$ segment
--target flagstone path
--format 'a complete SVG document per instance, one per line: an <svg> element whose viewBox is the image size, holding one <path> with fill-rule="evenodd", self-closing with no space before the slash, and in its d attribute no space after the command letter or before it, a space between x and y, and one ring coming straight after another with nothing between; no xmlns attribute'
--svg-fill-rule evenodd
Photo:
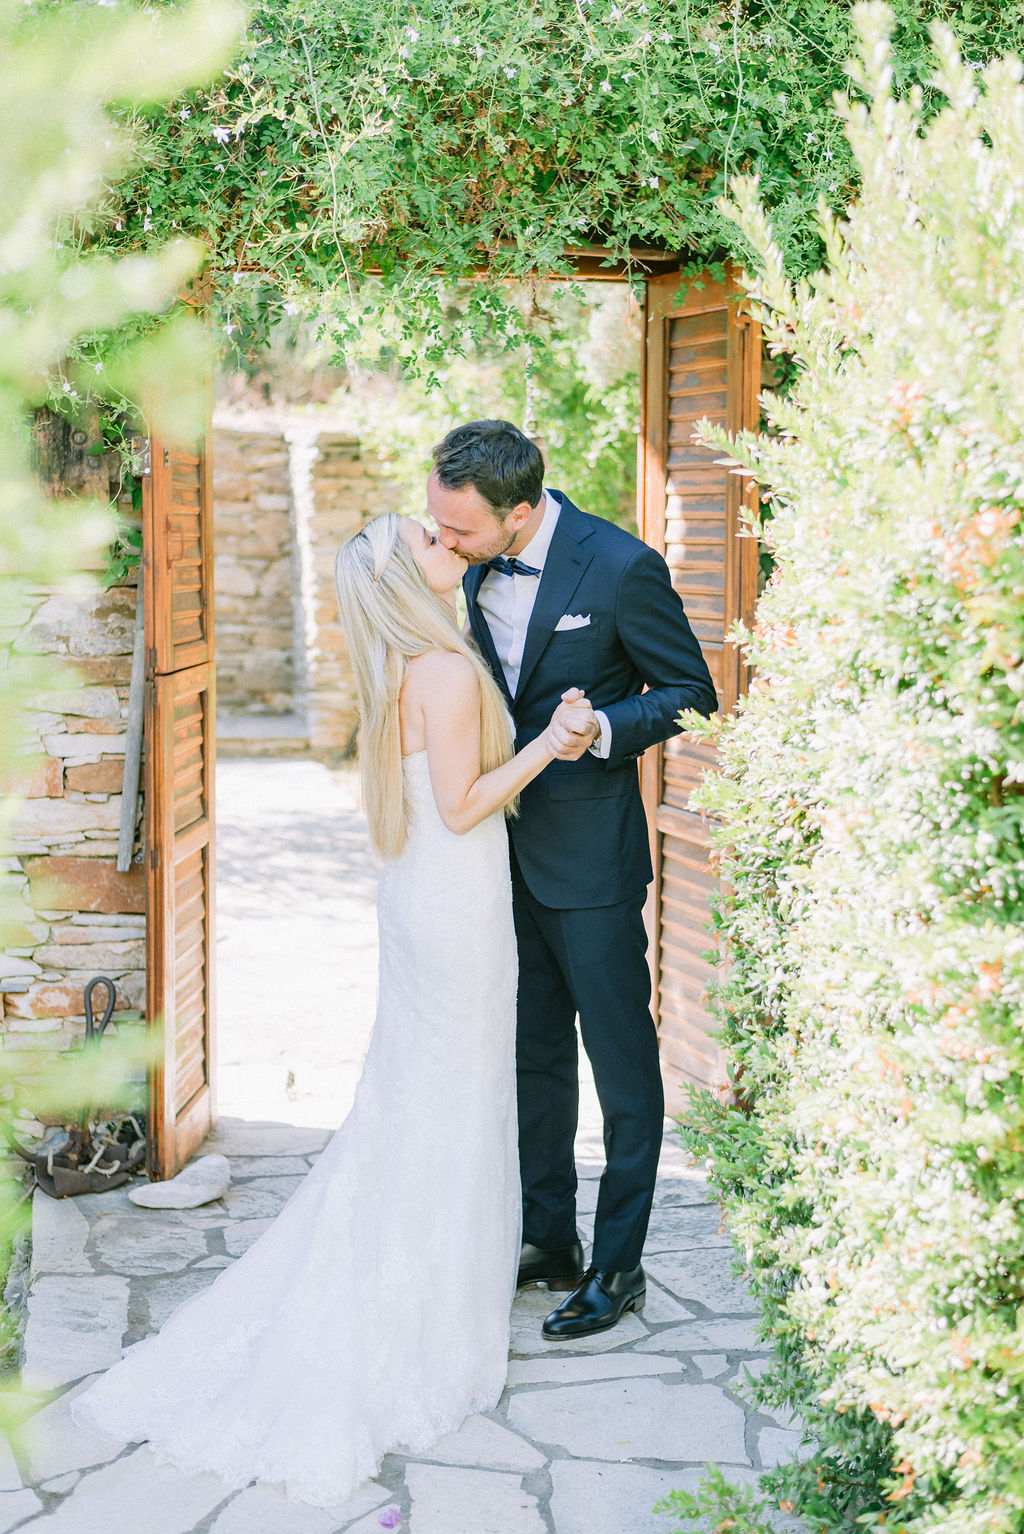
<svg viewBox="0 0 1024 1534"><path fill-rule="evenodd" d="M554 1301L545 1290L525 1290L516 1300L507 1389L495 1410L473 1418L423 1456L389 1455L377 1476L344 1505L325 1510L288 1502L277 1488L256 1483L232 1493L212 1474L181 1475L155 1465L147 1446L86 1433L69 1422L68 1400L130 1343L158 1328L173 1308L241 1254L282 1207L348 1110L372 1021L376 958L372 863L367 855L350 777L309 761L229 762L219 766L218 895L222 1113L204 1148L230 1156L233 1183L223 1200L189 1211L145 1210L131 1204L125 1189L56 1202L36 1190L23 1378L29 1389L62 1391L34 1416L21 1453L0 1455L0 1534L22 1528L55 1534L343 1534L670 1534L679 1521L652 1512L653 1503L674 1487L694 1488L711 1461L742 1482L800 1450L795 1424L753 1407L744 1396L744 1379L764 1366L750 1297L731 1271L731 1250L700 1169L690 1165L668 1120L644 1264L649 1278L646 1308L604 1334L559 1346L541 1338L540 1322ZM602 1161L600 1118L584 1058L578 1161L581 1235L589 1239Z"/></svg>

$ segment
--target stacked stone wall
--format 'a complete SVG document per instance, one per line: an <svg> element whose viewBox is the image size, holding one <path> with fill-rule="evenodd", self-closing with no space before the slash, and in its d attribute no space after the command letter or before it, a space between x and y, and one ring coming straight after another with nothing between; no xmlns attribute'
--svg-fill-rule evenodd
<svg viewBox="0 0 1024 1534"><path fill-rule="evenodd" d="M0 957L0 1037L4 1049L25 1052L18 1069L28 1073L39 1065L42 1053L65 1048L85 1032L84 986L98 972L109 976L117 986L111 1030L143 1018L145 1006L145 878L141 858L142 795L137 806L135 858L128 872L118 873L116 862L136 598L134 581L77 595L40 588L32 593L26 621L6 639L13 652L64 657L64 673L55 687L35 693L22 717L21 748L29 759L33 776L14 820L2 869L15 919L6 929L6 950ZM93 996L94 1011L102 1012L108 996L102 987Z"/></svg>
<svg viewBox="0 0 1024 1534"><path fill-rule="evenodd" d="M358 720L356 697L343 631L339 620L334 563L339 545L371 517L396 506L398 491L372 456L366 453L357 439L341 434L322 433L314 439L293 442L297 514L297 536L302 588L307 719L311 750L329 762L349 756L354 750Z"/></svg>
<svg viewBox="0 0 1024 1534"><path fill-rule="evenodd" d="M213 440L213 469L217 690L218 708L246 713L284 714L294 710L301 677L295 654L297 576L288 444L280 433L216 429Z"/></svg>

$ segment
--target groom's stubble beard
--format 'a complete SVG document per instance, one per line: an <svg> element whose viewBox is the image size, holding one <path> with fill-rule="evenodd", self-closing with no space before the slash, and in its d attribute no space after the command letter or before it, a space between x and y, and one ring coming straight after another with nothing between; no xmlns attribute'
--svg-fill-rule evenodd
<svg viewBox="0 0 1024 1534"><path fill-rule="evenodd" d="M506 554L516 540L518 533L514 530L510 532L503 521L499 526L499 541L485 552L469 553L458 548L454 550L467 560L470 566L474 566L488 563L491 559Z"/></svg>

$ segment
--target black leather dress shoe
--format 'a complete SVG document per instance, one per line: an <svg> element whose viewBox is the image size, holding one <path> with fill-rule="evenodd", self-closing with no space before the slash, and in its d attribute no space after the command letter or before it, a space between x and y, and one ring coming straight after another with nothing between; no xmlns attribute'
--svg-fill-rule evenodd
<svg viewBox="0 0 1024 1534"><path fill-rule="evenodd" d="M547 1316L542 1327L543 1336L553 1339L573 1338L608 1329L617 1323L626 1310L642 1310L646 1293L646 1281L642 1265L630 1270L604 1271L588 1268L579 1284L566 1299Z"/></svg>
<svg viewBox="0 0 1024 1534"><path fill-rule="evenodd" d="M524 1285L545 1283L549 1290L560 1292L574 1290L580 1282L584 1270L583 1251L580 1241L576 1240L571 1246L557 1249L543 1249L525 1241L522 1246L517 1281L517 1288Z"/></svg>

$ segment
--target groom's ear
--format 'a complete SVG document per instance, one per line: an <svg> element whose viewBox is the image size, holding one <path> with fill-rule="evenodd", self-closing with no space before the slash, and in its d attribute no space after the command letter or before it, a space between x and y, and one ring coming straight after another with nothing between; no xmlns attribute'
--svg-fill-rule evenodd
<svg viewBox="0 0 1024 1534"><path fill-rule="evenodd" d="M504 520L505 527L513 531L518 532L530 517L533 509L528 502L524 500L515 506L509 511Z"/></svg>

